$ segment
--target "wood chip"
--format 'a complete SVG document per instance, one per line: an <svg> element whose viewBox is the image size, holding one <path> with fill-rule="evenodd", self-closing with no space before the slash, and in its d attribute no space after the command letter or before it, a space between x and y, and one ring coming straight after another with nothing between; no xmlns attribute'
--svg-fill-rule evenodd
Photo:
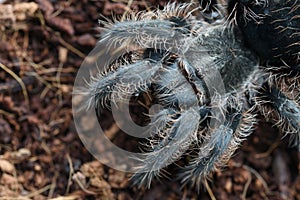
<svg viewBox="0 0 300 200"><path fill-rule="evenodd" d="M15 168L13 164L12 165L9 161L2 159L0 159L0 169L1 171L6 173L13 174L15 172Z"/></svg>
<svg viewBox="0 0 300 200"><path fill-rule="evenodd" d="M14 15L15 15L17 20L22 21L28 18L28 17L32 17L38 9L40 7L34 2L22 2L24 3L19 3L15 4L13 8L14 10Z"/></svg>
<svg viewBox="0 0 300 200"><path fill-rule="evenodd" d="M10 27L15 23L16 19L16 18L13 12L13 6L9 4L4 4L6 5L0 5L0 28L3 27Z"/></svg>
<svg viewBox="0 0 300 200"><path fill-rule="evenodd" d="M73 35L74 33L75 32L71 22L69 19L67 19L59 17L46 17L46 20L49 25L55 28L68 34L69 35Z"/></svg>
<svg viewBox="0 0 300 200"><path fill-rule="evenodd" d="M78 39L78 43L83 46L95 46L97 41L91 34L83 34L85 35L81 35Z"/></svg>

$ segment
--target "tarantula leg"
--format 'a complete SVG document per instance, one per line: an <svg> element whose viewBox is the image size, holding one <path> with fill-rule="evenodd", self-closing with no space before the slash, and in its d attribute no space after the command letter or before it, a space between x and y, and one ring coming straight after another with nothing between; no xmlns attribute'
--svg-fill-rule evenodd
<svg viewBox="0 0 300 200"><path fill-rule="evenodd" d="M151 182L152 178L160 174L160 169L172 163L178 159L188 148L192 142L196 140L196 137L199 124L200 116L199 112L195 108L191 108L179 114L175 117L168 120L173 122L172 124L168 124L165 130L168 134L164 140L157 145L155 145L154 150L145 154L145 160L141 161L144 163L140 170L133 176L134 183L140 186L145 185L149 187ZM140 171L143 173L138 173Z"/></svg>
<svg viewBox="0 0 300 200"><path fill-rule="evenodd" d="M216 168L223 166L229 159L244 139L252 133L253 127L256 122L255 116L251 113L252 109L246 110L248 111L243 111L242 106L235 102L227 102L225 109L225 121L221 125L216 128L212 129L204 139L200 145L200 153L199 151L198 156L190 161L189 165L184 167L184 171L179 177L184 185L190 182L195 185L199 188L203 180L208 177L212 171L216 170Z"/></svg>
<svg viewBox="0 0 300 200"><path fill-rule="evenodd" d="M209 92L205 83L201 76L197 75L195 69L183 59L177 59L173 65L163 68L164 72L160 74L161 80L157 80L156 84L152 84L152 88L154 89L156 98L158 103L164 107L168 112L166 114L176 116L181 112L192 107L200 107L199 114L200 112L200 118L202 121L206 119L210 110L209 108L205 106L210 100ZM162 140L159 145L151 150L154 150L166 145ZM173 135L170 135L163 140L167 141L173 139ZM163 128L165 127L161 126L162 130L156 132L164 132ZM188 99L186 98L187 94L190 94ZM173 80L173 84L172 82L168 80Z"/></svg>
<svg viewBox="0 0 300 200"><path fill-rule="evenodd" d="M165 107L177 107L178 110L187 108L198 105L200 106L209 104L210 100L210 95L206 84L201 75L186 61L184 59L178 58L170 65L165 65L157 75L156 82L152 84L152 88L154 92L154 96L156 96L157 102ZM189 94L189 98L187 98L187 94Z"/></svg>
<svg viewBox="0 0 300 200"><path fill-rule="evenodd" d="M136 45L141 48L150 48L161 49L164 45L169 44L173 44L175 40L173 39L180 39L184 37L184 34L190 34L193 28L197 28L196 24L190 24L186 19L190 14L192 4L183 4L179 5L173 4L168 4L163 11L150 12L144 13L142 12L137 15L127 16L127 20L118 22L114 22L113 26L110 22L99 21L105 25L103 34L102 38L99 42L108 42L111 46L113 45L117 46L118 45L126 46L131 45ZM193 23L201 23L195 21Z"/></svg>
<svg viewBox="0 0 300 200"><path fill-rule="evenodd" d="M160 169L172 163L181 157L192 143L197 140L197 133L202 123L207 117L210 111L210 109L205 105L201 105L200 99L201 100L206 103L209 95L205 93L206 90L202 91L206 86L201 77L197 76L195 70L186 62L180 59L176 59L172 65L162 68L162 72L159 73L160 77L153 86L158 103L162 105L164 109L157 114L152 124L153 128L149 130L154 133L154 137L150 139L150 148L148 152L144 154L146 158L142 161L144 164L137 171L133 178L135 184L150 186L151 179L160 174Z"/></svg>
<svg viewBox="0 0 300 200"><path fill-rule="evenodd" d="M137 68L132 68L132 70L124 72L120 78L116 81L112 95L112 101L115 102L128 102L130 98L133 94L135 94L139 93L143 91L147 91L151 85L152 82L154 82L156 73L159 73L159 69L163 67L162 63L160 61L158 62L154 62L150 60L146 61L147 62L141 61L144 65Z"/></svg>
<svg viewBox="0 0 300 200"><path fill-rule="evenodd" d="M122 66L115 71L108 72L103 74L99 74L98 77L93 78L92 82L89 85L89 105L94 104L95 102L97 108L110 108L110 102L113 100L118 100L117 96L112 100L112 94L121 96L122 95L127 97L129 92L131 96L133 92L138 92L146 90L156 72L161 67L161 63L157 62L152 62L149 60L143 60L135 63Z"/></svg>
<svg viewBox="0 0 300 200"><path fill-rule="evenodd" d="M287 65L287 64L283 62L283 65L279 66L267 66L266 70L270 73L269 77L269 84L277 87L281 89L279 90L284 94L290 99L294 100L298 103L300 103L300 64L298 65Z"/></svg>
<svg viewBox="0 0 300 200"><path fill-rule="evenodd" d="M183 60L179 60L179 66L185 75L185 76L188 81L192 86L197 96L199 103L199 105L208 105L210 102L210 93L208 88L206 84L203 79L202 75L200 75L194 67L190 65L187 61Z"/></svg>
<svg viewBox="0 0 300 200"><path fill-rule="evenodd" d="M152 47L156 48L158 44L164 44L169 37L171 30L171 34L175 35L175 33L178 35L176 30L174 30L172 21L158 20L142 20L144 21L139 21L117 22L111 27L105 31L100 41L101 42L108 42L112 46L116 46L121 44L125 46L128 45L137 45L142 48L152 48Z"/></svg>
<svg viewBox="0 0 300 200"><path fill-rule="evenodd" d="M278 115L279 119L278 125L284 129L287 133L297 134L298 135L294 136L295 140L294 145L298 147L299 151L300 149L300 107L299 103L296 102L296 100L290 99L283 93L277 88L274 86L270 86L266 83L263 88L263 97L260 97L258 103L262 105L267 105L267 104L271 105L272 108L276 110L276 114ZM265 115L269 115L268 111L265 110Z"/></svg>
<svg viewBox="0 0 300 200"><path fill-rule="evenodd" d="M161 74L161 80L157 80L157 83L151 85L156 93L157 103L161 104L167 110L169 115L176 115L184 110L192 107L199 106L200 108L199 112L201 121L205 120L210 110L208 107L204 106L210 102L209 92L205 83L201 76L198 75L196 71L188 62L183 59L177 59L173 65L164 68L164 73ZM166 145L162 140L158 146L151 150L159 149L158 148ZM166 141L173 139L173 135L170 135L164 139ZM162 130L157 131L159 132L164 132L164 127L162 126ZM169 80L174 80L175 85L170 82ZM187 94L190 94L188 99L186 98Z"/></svg>

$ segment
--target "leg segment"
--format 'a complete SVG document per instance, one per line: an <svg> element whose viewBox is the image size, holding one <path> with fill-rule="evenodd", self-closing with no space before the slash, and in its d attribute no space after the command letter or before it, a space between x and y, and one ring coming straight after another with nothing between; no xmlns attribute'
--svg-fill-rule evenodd
<svg viewBox="0 0 300 200"><path fill-rule="evenodd" d="M183 183L191 182L191 183L199 188L203 180L209 176L211 172L224 165L229 159L244 139L252 133L253 127L256 122L255 116L251 114L251 110L243 111L244 110L240 103L235 100L231 101L230 99L227 99L224 107L223 106L225 118L223 123L217 127L210 130L207 136L205 136L204 140L200 145L200 150L197 157L192 160L189 165L184 167L184 171L180 177Z"/></svg>
<svg viewBox="0 0 300 200"><path fill-rule="evenodd" d="M294 138L294 145L300 149L300 145L299 141L300 135L300 90L299 67L291 67L287 66L275 67L269 67L265 69L269 73L265 73L260 80L254 78L253 82L260 82L261 86L258 88L256 88L256 96L253 101L259 110L267 119L271 119L276 122L276 125L282 130L285 135L291 133L292 138Z"/></svg>
<svg viewBox="0 0 300 200"><path fill-rule="evenodd" d="M137 172L133 177L135 183L140 185L146 185L150 188L150 184L153 177L157 176L162 168L172 163L181 157L184 152L188 149L192 142L196 140L197 136L197 131L199 127L200 115L198 111L194 108L190 108L190 109L183 112L176 118L169 118L169 121L172 121L172 124L168 124L164 129L163 139L160 141L152 141L152 143L158 143L157 145L153 145L152 150L145 154L145 160L143 160L143 165L139 171L147 171L142 173Z"/></svg>
<svg viewBox="0 0 300 200"><path fill-rule="evenodd" d="M129 96L136 92L139 92L147 90L153 77L158 70L162 65L159 63L150 62L149 60L144 60L131 64L122 66L115 71L109 72L104 75L102 74L98 77L93 79L93 80L89 85L89 100L88 105L96 103L96 108L110 108L110 101L125 100Z"/></svg>
<svg viewBox="0 0 300 200"><path fill-rule="evenodd" d="M300 106L299 102L295 99L291 99L288 97L274 85L272 86L265 84L263 88L263 94L259 97L257 102L260 106L258 107L263 107L263 113L266 117L270 117L270 115L278 121L277 124L284 132L286 134L291 133L294 140L294 144L300 151L300 145L299 141L300 135Z"/></svg>
<svg viewBox="0 0 300 200"><path fill-rule="evenodd" d="M100 23L104 24L102 38L99 42L110 44L107 46L118 46L120 45L124 47L131 45L132 46L137 46L140 48L145 48L166 49L165 47L168 45L173 45L176 40L178 41L194 31L193 29L197 29L202 26L203 22L198 21L189 19L190 13L192 9L193 4L183 4L179 5L173 4L168 4L163 10L151 11L144 13L142 12L138 14L128 16L124 21L109 23L111 22L100 21Z"/></svg>
<svg viewBox="0 0 300 200"><path fill-rule="evenodd" d="M188 63L176 60L173 65L165 67L159 76L155 84L155 97L158 103L162 104L163 109L154 118L153 127L152 129L154 137L150 139L150 150L145 154L145 159L141 162L145 163L137 169L137 173L133 177L133 179L136 184L149 186L153 177L159 175L161 169L177 160L183 155L193 142L197 140L197 134L202 121L208 116L209 110L205 105L200 105L199 99L207 99L208 94L203 91L201 87L206 87L201 78L196 75L192 68L189 68ZM193 82L192 85L189 81Z"/></svg>

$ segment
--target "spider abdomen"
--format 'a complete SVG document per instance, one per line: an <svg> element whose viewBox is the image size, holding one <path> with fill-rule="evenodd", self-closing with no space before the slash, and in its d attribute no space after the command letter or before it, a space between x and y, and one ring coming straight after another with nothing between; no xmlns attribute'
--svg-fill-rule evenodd
<svg viewBox="0 0 300 200"><path fill-rule="evenodd" d="M243 33L248 45L265 61L272 61L272 63L278 63L282 60L289 64L293 64L297 63L300 49L300 9L300 0L268 0L270 1L262 0L257 1L251 0L248 1L236 0L229 3L229 9L236 9L236 20Z"/></svg>

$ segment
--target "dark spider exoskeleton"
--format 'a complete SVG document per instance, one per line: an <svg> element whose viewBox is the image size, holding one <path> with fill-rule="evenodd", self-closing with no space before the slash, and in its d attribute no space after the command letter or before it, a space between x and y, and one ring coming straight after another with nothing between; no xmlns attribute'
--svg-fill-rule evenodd
<svg viewBox="0 0 300 200"><path fill-rule="evenodd" d="M300 13L299 9L300 5L300 1L294 0L231 0L229 3L229 10L234 11L234 15L233 15L244 35L245 39L250 47L259 55L261 59L266 60L277 65L283 60L286 63L290 65L297 65L299 60L300 40L299 30L300 22Z"/></svg>
<svg viewBox="0 0 300 200"><path fill-rule="evenodd" d="M107 52L116 47L130 50L119 57L93 80L89 85L90 104L95 103L96 110L110 109L111 105L121 102L128 102L131 97L144 93L151 95L152 103L161 105L161 110L153 115L149 131L152 136L149 140L142 165L137 167L136 174L132 177L136 184L150 186L152 178L160 174L161 169L185 156L189 156L190 148L198 153L191 155L188 163L179 175L183 183L190 182L199 186L202 181L213 171L225 164L246 137L252 133L254 126L258 121L257 116L261 115L277 124L284 134L290 133L296 146L300 149L299 141L300 135L300 68L298 64L300 24L300 5L298 0L229 0L228 14L224 19L209 23L205 21L205 14L200 20L193 17L189 4L174 5L169 3L164 10L134 14L121 22L107 23L102 33L99 44L107 46Z"/></svg>

